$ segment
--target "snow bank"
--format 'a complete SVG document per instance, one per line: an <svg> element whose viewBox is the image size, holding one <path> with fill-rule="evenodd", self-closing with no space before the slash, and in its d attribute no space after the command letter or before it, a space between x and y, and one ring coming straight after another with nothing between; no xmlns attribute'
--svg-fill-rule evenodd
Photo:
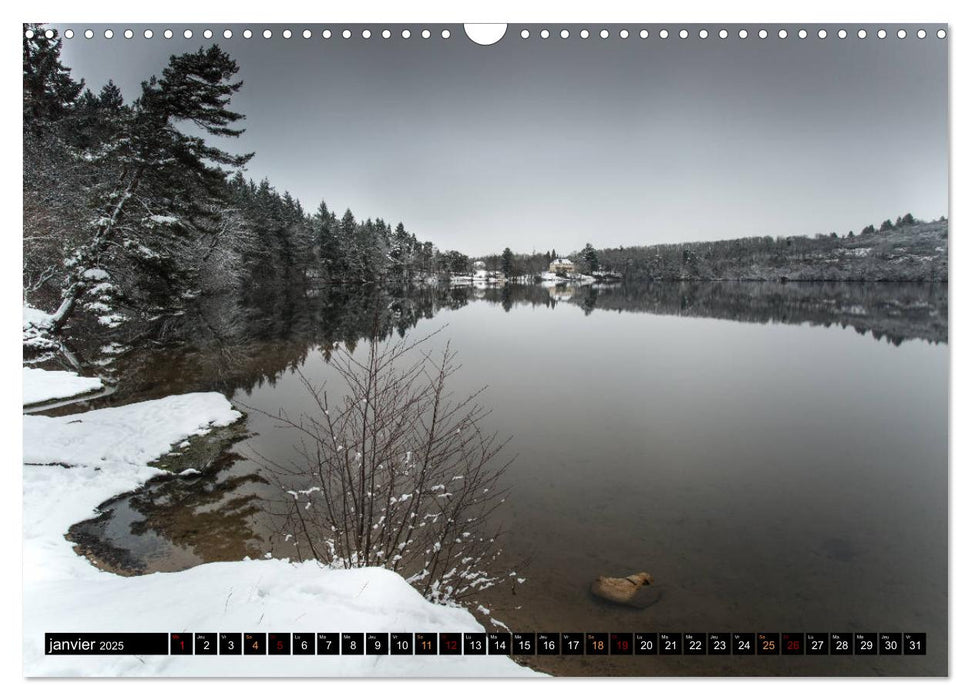
<svg viewBox="0 0 971 700"><path fill-rule="evenodd" d="M30 326L37 328L49 328L52 321L53 316L28 304L24 303L23 308L23 326L25 330Z"/></svg>
<svg viewBox="0 0 971 700"><path fill-rule="evenodd" d="M257 632L330 631L372 632L411 631L483 631L468 611L430 604L398 575L382 568L330 570L313 563L290 564L280 559L208 564L174 574L155 574L131 578L107 575L81 583L75 580L44 581L25 590L24 672L32 676L161 676L525 676L534 674L505 657L295 656L140 657L43 656L43 631Z"/></svg>
<svg viewBox="0 0 971 700"><path fill-rule="evenodd" d="M24 302L23 307L23 345L39 350L47 350L57 346L47 335L53 322L53 316L36 308Z"/></svg>
<svg viewBox="0 0 971 700"><path fill-rule="evenodd" d="M41 369L23 367L23 405L45 402L54 399L63 399L98 390L104 388L99 378L82 377L73 372L65 371L49 371Z"/></svg>
<svg viewBox="0 0 971 700"><path fill-rule="evenodd" d="M332 570L313 562L294 564L279 559L206 564L182 572L123 577L98 570L74 552L64 536L70 525L94 515L98 504L163 472L144 466L190 436L236 421L240 416L223 396L215 393L197 393L61 417L24 416L24 674L31 676L516 676L536 675L505 657L428 657L326 656L210 657L44 656L44 632L148 632L384 632L483 631L468 610L431 604L395 573L382 569Z"/></svg>
<svg viewBox="0 0 971 700"><path fill-rule="evenodd" d="M97 506L114 496L134 489L151 477L165 472L144 465L168 452L171 445L193 435L203 434L211 427L231 424L241 416L221 394L199 393L167 397L163 399L57 417L24 415L23 420L23 475L25 608L28 583L53 578L85 578L98 573L84 558L78 557L64 537L70 526L95 515Z"/></svg>

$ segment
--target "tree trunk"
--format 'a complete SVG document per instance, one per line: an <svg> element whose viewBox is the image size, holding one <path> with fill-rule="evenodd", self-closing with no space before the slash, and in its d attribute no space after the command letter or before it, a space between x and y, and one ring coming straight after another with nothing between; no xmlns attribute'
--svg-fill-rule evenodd
<svg viewBox="0 0 971 700"><path fill-rule="evenodd" d="M81 254L76 270L70 283L62 293L62 302L52 317L51 329L54 334L58 334L71 316L77 305L78 300L88 287L88 283L84 275L89 268L89 264L96 263L108 240L113 232L115 224L123 211L125 205L140 182L142 170L140 166L113 208L111 216L99 225L92 240Z"/></svg>

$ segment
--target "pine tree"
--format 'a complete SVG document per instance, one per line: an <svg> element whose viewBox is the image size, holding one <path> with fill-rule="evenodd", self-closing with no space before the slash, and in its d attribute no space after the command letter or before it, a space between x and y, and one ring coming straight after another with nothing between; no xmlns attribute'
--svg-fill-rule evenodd
<svg viewBox="0 0 971 700"><path fill-rule="evenodd" d="M510 248L506 247L501 254L500 269L503 275L507 277L512 277L514 256Z"/></svg>
<svg viewBox="0 0 971 700"><path fill-rule="evenodd" d="M344 263L342 259L338 228L335 215L329 211L326 202L322 201L312 218L313 232L317 242L321 272L330 280L336 278Z"/></svg>
<svg viewBox="0 0 971 700"><path fill-rule="evenodd" d="M403 223L399 222L391 235L391 239L389 249L389 272L391 276L400 279L404 277L408 272L411 265L411 243L407 232L404 227Z"/></svg>
<svg viewBox="0 0 971 700"><path fill-rule="evenodd" d="M56 332L67 322L82 295L97 281L108 266L126 273L134 266L154 299L171 300L192 295L199 278L196 256L198 240L219 234L220 212L228 197L227 172L222 166L240 169L252 155L233 155L207 143L204 137L183 133L177 126L188 122L208 136L237 137L243 132L231 126L244 117L228 109L229 101L242 85L231 80L239 68L234 61L216 46L171 58L160 79L153 77L142 84L142 93L135 105L122 148L112 154L115 176L113 185L103 189L95 206L99 216L70 260L70 273L62 292L60 306L53 316L53 327Z"/></svg>
<svg viewBox="0 0 971 700"><path fill-rule="evenodd" d="M581 252L581 258L587 271L590 272L596 272L599 268L599 262L596 250L592 246L589 242Z"/></svg>
<svg viewBox="0 0 971 700"><path fill-rule="evenodd" d="M61 41L55 31L51 30L51 37L46 36L47 30L38 25L24 25L23 52L23 288L33 304L42 305L58 297L64 276L63 260L68 257L73 249L77 233L91 217L85 193L91 184L91 164L80 158L71 144L76 127L76 114L83 92L83 81L75 82L60 60Z"/></svg>
<svg viewBox="0 0 971 700"><path fill-rule="evenodd" d="M69 114L84 88L84 81L74 81L70 75L70 70L61 63L60 56L62 41L55 30L51 30L51 38L46 35L47 30L36 24L23 24L23 111L24 125L39 133Z"/></svg>
<svg viewBox="0 0 971 700"><path fill-rule="evenodd" d="M361 248L358 232L358 225L354 216L348 207L340 220L339 229L340 244L343 254L344 265L341 274L343 281L364 281L364 252Z"/></svg>

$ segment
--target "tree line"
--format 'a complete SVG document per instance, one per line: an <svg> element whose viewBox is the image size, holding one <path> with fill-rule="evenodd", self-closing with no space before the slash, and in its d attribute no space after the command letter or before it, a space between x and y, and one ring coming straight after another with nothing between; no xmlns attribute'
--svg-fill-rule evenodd
<svg viewBox="0 0 971 700"><path fill-rule="evenodd" d="M856 235L852 230L841 236L835 232L810 236L760 236L705 242L608 248L597 251L601 265L635 281L667 280L872 281L947 281L948 220L944 218L929 222L919 221L907 213L894 223L888 220L878 230L869 225Z"/></svg>
<svg viewBox="0 0 971 700"><path fill-rule="evenodd" d="M56 31L37 25L24 25L23 54L24 231L23 289L26 303L52 312L49 331L59 332L70 322L94 321L111 329L129 321L178 312L201 295L245 292L267 284L366 283L388 280L404 281L435 273L450 262L431 242L421 241L401 223L393 226L381 219L358 220L349 209L340 216L323 202L310 214L287 192L280 193L266 180L256 183L242 174L252 153L234 153L219 146L241 135L244 115L231 110L231 102L242 86L236 62L217 45L172 57L160 73L143 80L138 97L128 102L112 80L95 92L73 77L61 60L61 40Z"/></svg>
<svg viewBox="0 0 971 700"><path fill-rule="evenodd" d="M543 252L517 253L507 247L500 253L491 253L476 259L484 264L487 270L500 272L508 278L533 278L549 270L552 262L561 258L555 248ZM582 250L563 257L568 259L575 265L575 271L585 275L601 271L597 250L588 242ZM465 264L461 269L463 274L467 274L474 260L465 255Z"/></svg>
<svg viewBox="0 0 971 700"><path fill-rule="evenodd" d="M948 220L943 216L935 221L921 221L909 214L886 220L878 227L866 225L858 234L851 231L842 236L834 232L809 236L760 236L700 242L595 248L590 244L568 255L576 272L588 275L613 273L631 282L704 280L807 281L873 281L914 282L947 280ZM515 253L506 247L503 253L481 257L488 269L500 270L510 277L535 276L548 269L551 262L558 257L555 250L544 253Z"/></svg>

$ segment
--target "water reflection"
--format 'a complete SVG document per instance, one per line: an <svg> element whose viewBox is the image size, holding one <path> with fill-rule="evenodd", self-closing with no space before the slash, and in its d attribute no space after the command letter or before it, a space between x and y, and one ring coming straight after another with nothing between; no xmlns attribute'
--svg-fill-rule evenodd
<svg viewBox="0 0 971 700"><path fill-rule="evenodd" d="M455 388L462 395L488 383L489 429L513 437L509 508L503 516L510 558L530 561L519 589L481 601L496 618L522 629L698 630L733 629L926 630L932 656L861 659L760 659L717 667L719 673L947 673L947 425L948 374L947 287L939 285L687 283L643 286L392 290L331 290L239 302L211 300L120 355L110 366L121 385L107 403L199 390L222 390L239 405L250 405L244 456L255 451L281 463L293 449L292 439L268 418L282 409L295 417L313 410L294 367L316 384L335 379L330 353L337 344L352 347L376 325L382 338L448 326L440 341L453 340L463 367ZM154 556L168 567L191 566L203 557L289 556L288 543L269 539L280 528L263 522L280 509L253 458L225 462L213 477L161 483L111 505L109 516L91 525L90 539L105 542L102 552L151 570ZM656 576L659 600L645 616L610 609L588 595L593 578L644 570ZM585 673L652 673L671 660L629 659L589 667ZM684 669L712 660L683 659Z"/></svg>
<svg viewBox="0 0 971 700"><path fill-rule="evenodd" d="M209 561L238 561L246 557L258 557L266 551L266 544L256 525L263 510L263 497L268 481L260 475L247 470L239 474L235 468L241 457L233 452L225 451L216 458L192 459L180 462L180 468L194 470L187 476L172 475L155 478L136 491L110 500L100 507L101 514L98 518L75 524L67 534L78 550L100 566L124 575L139 574L155 571L177 571ZM227 446L227 440L218 440L208 452Z"/></svg>
<svg viewBox="0 0 971 700"><path fill-rule="evenodd" d="M327 287L315 290L275 289L245 299L223 298L205 299L181 316L163 320L150 329L141 329L132 343L121 346L121 353L104 355L92 347L87 353L91 370L119 387L114 395L63 408L62 413L191 391L219 391L228 396L239 390L250 392L265 385L273 386L281 373L302 366L311 350L319 349L327 359L337 342L351 348L376 331L377 337L401 336L424 319L474 303L496 304L508 312L517 307L556 309L561 304L577 306L587 315L609 312L712 318L763 324L775 323L848 328L898 346L907 340L948 343L948 285L932 284L771 283L767 282L688 282L578 287L508 286L481 289L436 287L397 289L377 287Z"/></svg>

